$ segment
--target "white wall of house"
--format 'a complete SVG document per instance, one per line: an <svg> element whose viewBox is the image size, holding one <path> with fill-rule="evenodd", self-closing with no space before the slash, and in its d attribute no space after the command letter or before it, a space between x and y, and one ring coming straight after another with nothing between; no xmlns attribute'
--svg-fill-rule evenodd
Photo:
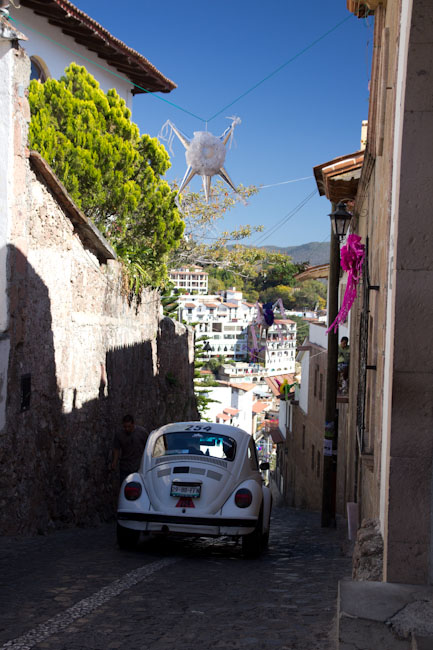
<svg viewBox="0 0 433 650"><path fill-rule="evenodd" d="M0 36L0 112L3 128L0 129L0 150L2 154L0 158L0 431L5 425L7 378L10 346L9 339L6 334L9 326L9 312L7 292L7 256L9 239L11 206L13 199L13 177L14 161L13 138L14 133L13 110L13 87L15 50L11 47L11 40ZM24 95L24 88L21 89Z"/></svg>
<svg viewBox="0 0 433 650"><path fill-rule="evenodd" d="M36 56L46 65L49 76L58 79L62 76L66 67L72 62L82 65L96 78L104 92L114 88L125 101L128 108L132 110L132 84L126 77L122 77L118 70L99 58L97 54L80 45L72 38L63 33L60 28L50 24L46 18L36 15L31 9L23 7L16 9L11 5L9 9L11 17L17 21L17 28L28 37L28 41L21 42L29 57Z"/></svg>
<svg viewBox="0 0 433 650"><path fill-rule="evenodd" d="M231 406L234 408L239 409L238 420L236 425L243 429L252 435L252 416L253 394L253 390L245 391L240 389L232 388L232 399Z"/></svg>
<svg viewBox="0 0 433 650"><path fill-rule="evenodd" d="M310 352L308 351L302 351L298 356L298 360L301 364L301 385L295 387L295 399L299 401L299 405L304 413L308 413L308 402L309 380Z"/></svg>
<svg viewBox="0 0 433 650"><path fill-rule="evenodd" d="M310 342L323 348L327 350L328 344L328 336L326 333L326 329L327 329L326 325L321 325L310 323L309 328L309 333L308 337Z"/></svg>
<svg viewBox="0 0 433 650"><path fill-rule="evenodd" d="M206 412L204 413L204 417L211 422L216 422L216 417L218 413L222 412L224 408L231 405L231 388L228 386L217 386L213 387L209 387L207 395L211 399L216 401L208 404Z"/></svg>
<svg viewBox="0 0 433 650"><path fill-rule="evenodd" d="M280 400L279 405L279 429L283 437L286 438L287 431L292 431L292 402L290 401Z"/></svg>

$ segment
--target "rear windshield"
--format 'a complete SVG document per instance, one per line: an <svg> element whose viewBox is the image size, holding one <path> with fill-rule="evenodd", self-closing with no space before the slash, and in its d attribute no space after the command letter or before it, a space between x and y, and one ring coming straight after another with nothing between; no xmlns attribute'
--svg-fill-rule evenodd
<svg viewBox="0 0 433 650"><path fill-rule="evenodd" d="M235 440L228 436L211 433L201 432L191 432L183 431L181 432L172 432L161 435L156 441L153 451L153 457L157 457L173 455L183 455L191 454L208 456L231 461L235 459L236 444Z"/></svg>

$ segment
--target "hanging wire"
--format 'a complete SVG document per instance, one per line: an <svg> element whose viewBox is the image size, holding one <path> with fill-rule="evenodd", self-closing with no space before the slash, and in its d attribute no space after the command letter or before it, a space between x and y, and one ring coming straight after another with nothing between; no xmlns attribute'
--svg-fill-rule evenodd
<svg viewBox="0 0 433 650"><path fill-rule="evenodd" d="M309 194L296 206L291 210L278 222L268 230L261 235L252 244L256 246L261 245L272 235L289 221L311 200L316 193L316 190L314 190Z"/></svg>
<svg viewBox="0 0 433 650"><path fill-rule="evenodd" d="M207 131L207 124L213 120L227 109L261 85L279 72L285 67L301 56L354 16L351 14L335 25L319 37L313 41L257 83L222 108L211 117L206 119L188 110L173 102L172 102L128 79L127 81L135 87L152 96L205 123ZM100 64L53 39L48 36L16 19L9 16L9 19L26 29L30 30L38 34L47 40L83 59L111 74L125 81L125 77Z"/></svg>
<svg viewBox="0 0 433 650"><path fill-rule="evenodd" d="M233 100L233 101L226 105L213 115L206 121L210 122L223 112L236 103L280 71L286 66L294 61L325 38L354 16L351 14L335 25L330 29L304 48L274 70L269 74L250 88Z"/></svg>

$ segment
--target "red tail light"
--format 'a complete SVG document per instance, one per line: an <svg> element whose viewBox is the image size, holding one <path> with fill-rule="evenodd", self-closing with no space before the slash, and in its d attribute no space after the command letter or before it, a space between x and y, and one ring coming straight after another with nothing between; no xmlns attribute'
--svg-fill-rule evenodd
<svg viewBox="0 0 433 650"><path fill-rule="evenodd" d="M249 507L252 501L252 494L247 488L242 488L236 492L235 497L235 504L240 508L245 508Z"/></svg>
<svg viewBox="0 0 433 650"><path fill-rule="evenodd" d="M124 494L126 499L131 501L136 500L139 498L142 492L142 488L139 482L130 482L125 485L124 490Z"/></svg>

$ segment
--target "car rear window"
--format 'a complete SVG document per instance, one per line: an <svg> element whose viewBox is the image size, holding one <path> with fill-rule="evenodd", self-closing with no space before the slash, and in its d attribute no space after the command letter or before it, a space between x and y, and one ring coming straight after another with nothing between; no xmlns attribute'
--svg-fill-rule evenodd
<svg viewBox="0 0 433 650"><path fill-rule="evenodd" d="M234 460L236 452L236 443L234 439L227 436L214 433L180 431L182 432L171 432L162 435L156 440L153 451L153 457L157 457L173 455L185 455L189 454L202 455L232 461Z"/></svg>

